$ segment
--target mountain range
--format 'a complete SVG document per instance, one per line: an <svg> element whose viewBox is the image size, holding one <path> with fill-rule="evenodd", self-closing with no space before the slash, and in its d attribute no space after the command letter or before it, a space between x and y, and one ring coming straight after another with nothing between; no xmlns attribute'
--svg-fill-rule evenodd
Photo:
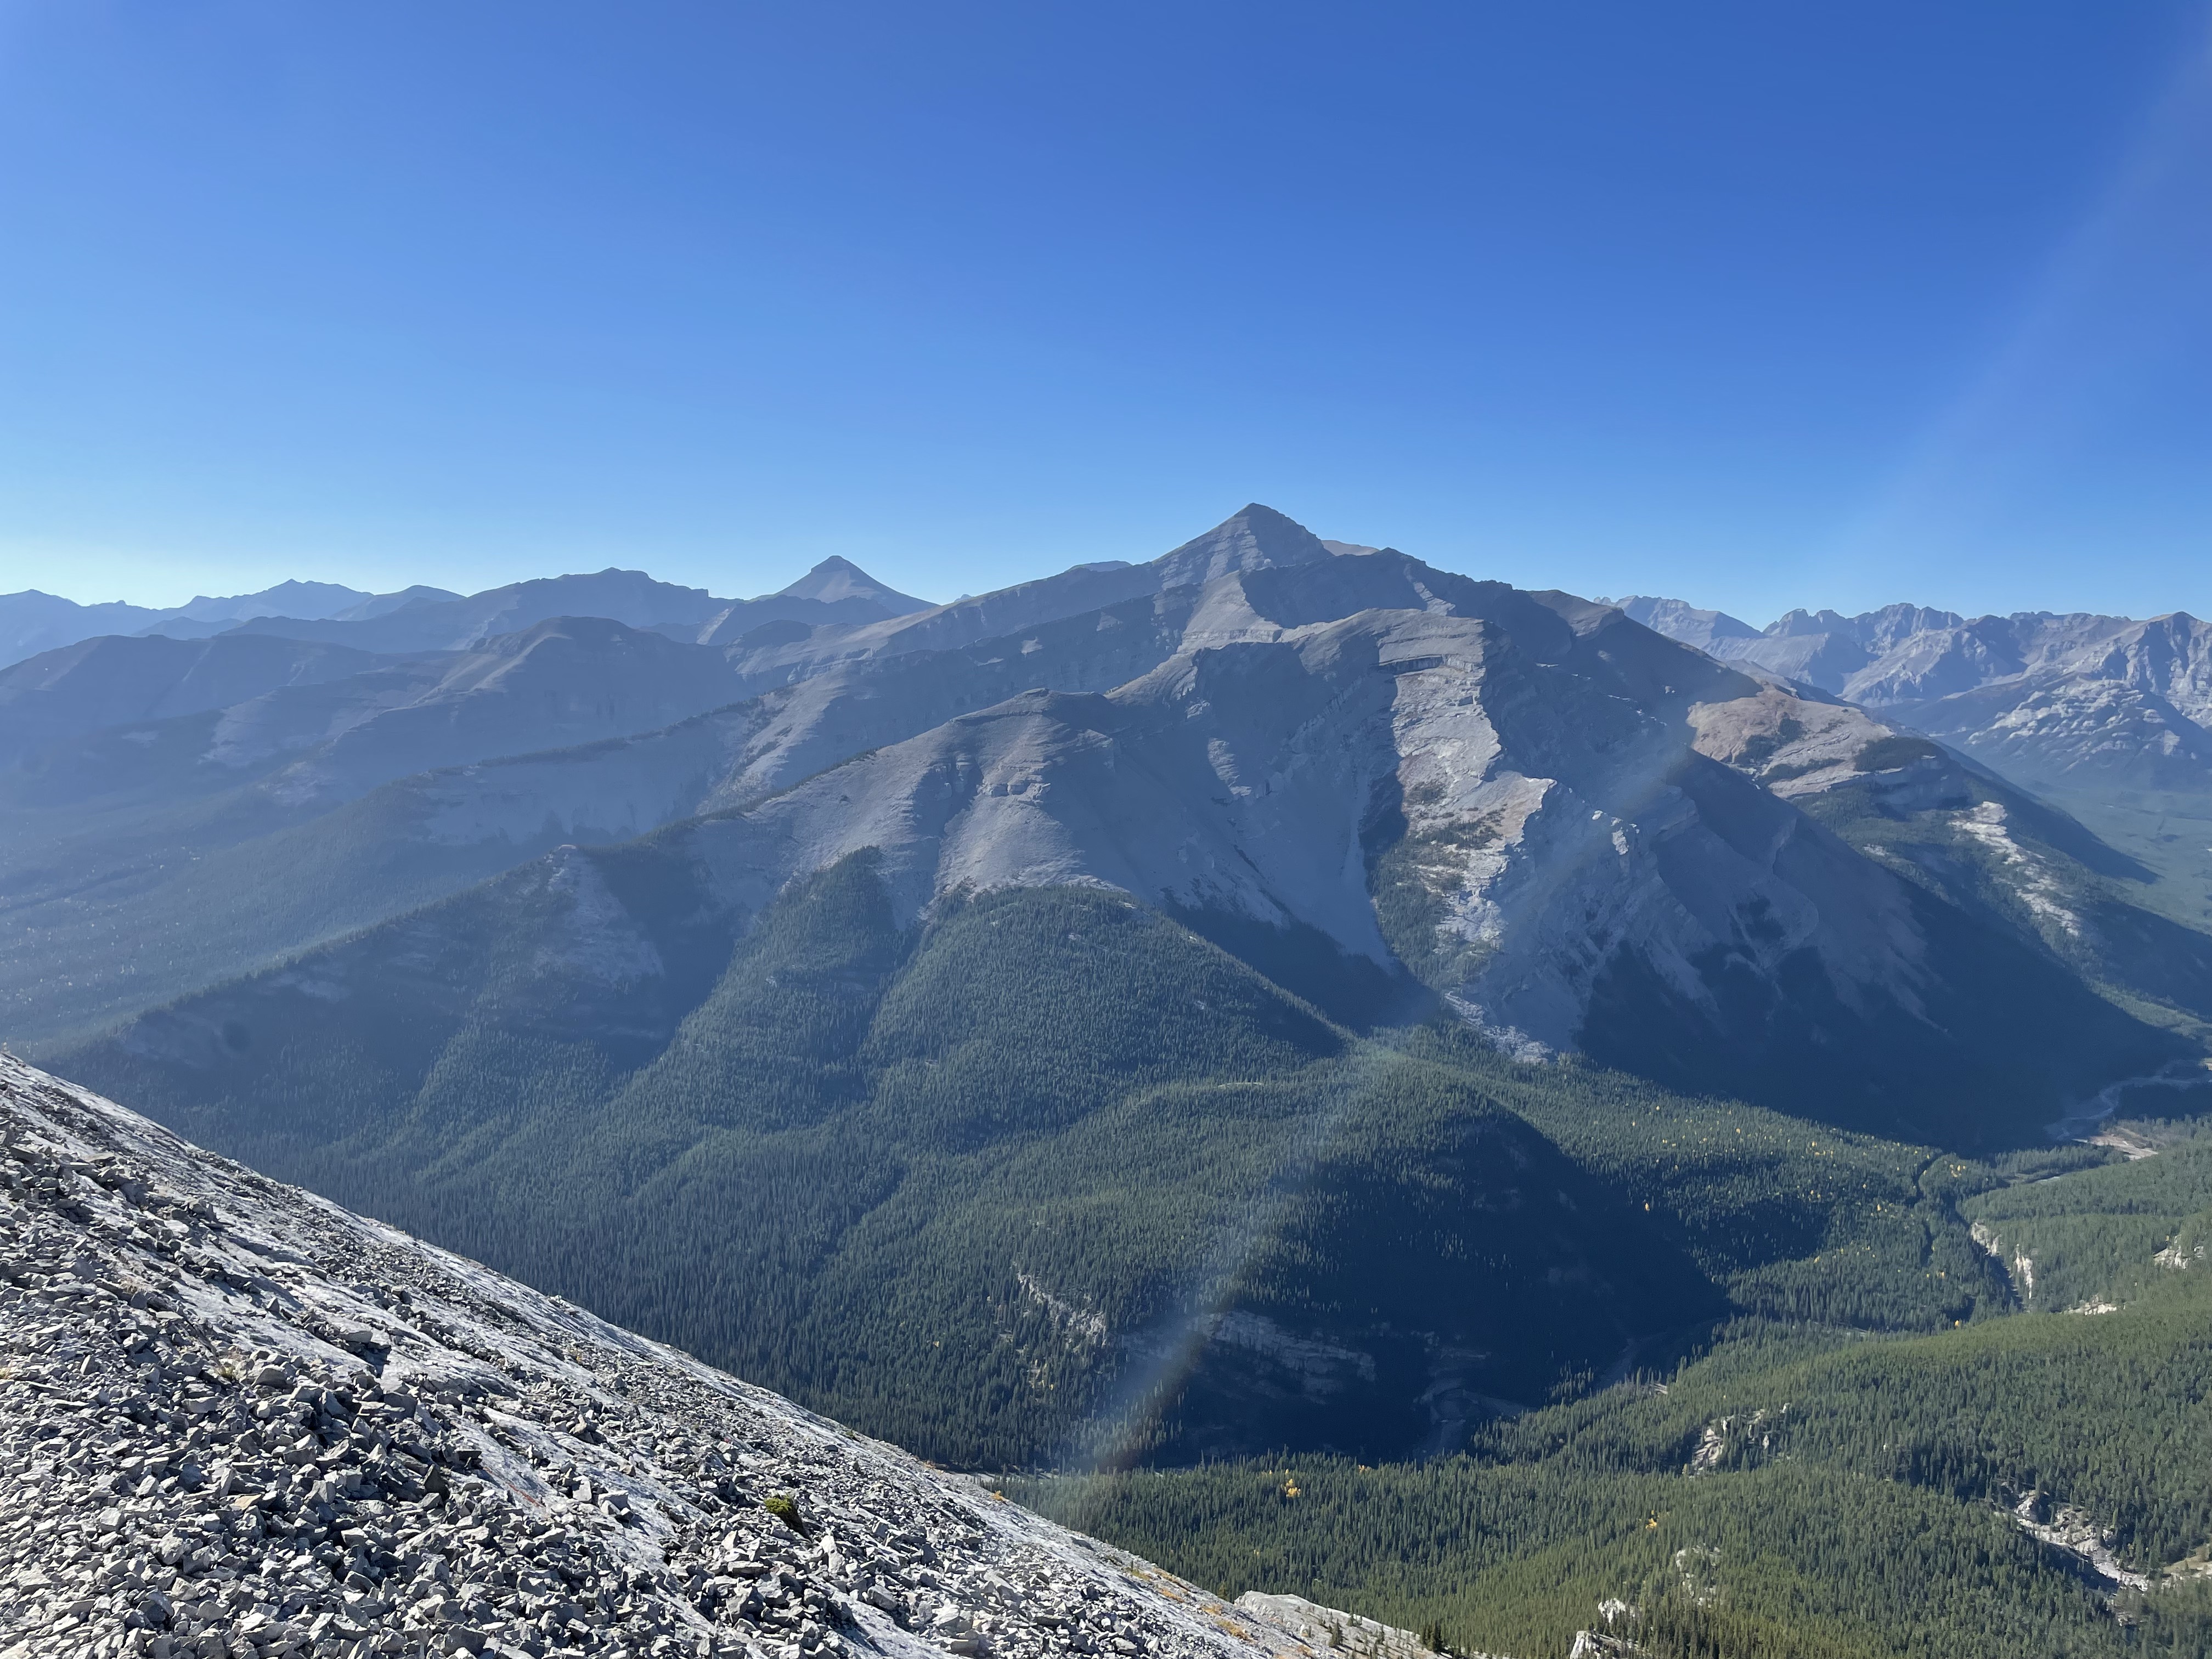
<svg viewBox="0 0 2212 1659"><path fill-rule="evenodd" d="M1817 1074L1839 1118L1988 1089L2047 1119L2115 1076L2155 1069L2176 1051L2092 995L2063 1018L2087 1067L2045 1062L2037 1036L2079 990L2064 956L2111 980L2142 936L2173 962L2129 987L2182 1019L2212 1018L2212 968L2199 939L2110 889L2122 862L2056 815L1867 715L1686 652L1612 609L1455 577L1388 549L1340 550L1256 506L1150 564L1084 567L997 594L861 623L775 621L718 645L602 618L538 621L465 650L371 658L248 630L201 642L109 640L45 656L0 675L16 750L3 860L13 910L41 945L36 978L0 987L58 1036L409 909L561 845L607 843L668 827L735 934L781 887L872 848L902 928L960 893L1081 884L1109 887L1313 963L1302 989L1346 1018L1437 996L1492 1039L1527 1057L1576 1050L1676 1084L1765 1098ZM701 635L718 631L702 594L586 578L584 593L640 618L695 607ZM1865 858L1820 820L1850 814L1915 826L1938 853ZM545 582L462 602L474 616L529 616ZM1972 1019L1946 1009L1959 994L1986 1000Z"/></svg>
<svg viewBox="0 0 2212 1659"><path fill-rule="evenodd" d="M281 635L268 619L205 641L112 638L41 656L0 676L16 737L2 858L24 952L4 983L14 1036L227 1150L447 1238L951 1455L1026 1458L1115 1427L1154 1346L1216 1332L1169 1415L1145 1408L1146 1456L1350 1434L1379 1455L1429 1444L1485 1398L1520 1398L1719 1304L1710 1271L1646 1239L1632 1281L1589 1265L1593 1240L1644 1225L1590 1195L1564 1229L1518 1223L1490 1245L1504 1283L1556 1271L1588 1283L1534 1326L1515 1298L1459 1301L1432 1243L1402 1269L1408 1304L1327 1312L1207 1267L1207 1231L1115 1261L971 1249L983 1218L1021 1208L1006 1182L1046 1152L1084 1205L1119 1182L1105 1135L1192 1109L1231 1141L1267 1121L1304 1126L1228 1173L1211 1150L1174 1187L1220 1224L1286 1178L1305 1139L1375 1118L1375 1135L1470 1135L1502 1086L1469 1053L1592 1066L1850 1130L1977 1152L2032 1143L2112 1091L2190 1064L2212 1011L2212 940L2133 902L2142 872L2075 822L1973 763L1820 690L1689 649L1613 607L1456 576L1392 550L1328 543L1258 505L1150 562L1085 566L998 593L860 620L776 617L738 634L706 595L628 577L563 579ZM1007 1400L988 1418L948 1419L907 1338L857 1371L830 1360L856 1305L880 1325L909 1299L986 1349L1011 1328ZM805 1168L846 1172L772 1259L757 1234ZM708 1303L650 1264L677 1245L749 1289ZM1504 1212L1528 1207L1527 1182L1484 1157L1451 1179ZM343 642L426 614L456 649L374 653ZM837 569L792 604L889 605L865 575ZM1115 1340L1069 1348L1052 1309L1091 1310L1109 1325ZM534 617L560 585L629 618ZM1404 1247L1389 1231L1340 1248L1363 1261ZM1446 1060L1419 1033L1440 1018L1460 1034ZM787 1303L834 1310L819 1326L766 1311ZM883 1256L908 1228L940 1243Z"/></svg>
<svg viewBox="0 0 2212 1659"><path fill-rule="evenodd" d="M377 653L462 649L502 633L562 616L594 616L659 629L682 639L718 634L728 640L769 622L863 623L927 608L923 602L878 584L846 559L832 556L779 592L749 600L724 600L623 569L523 581L467 597L422 584L386 594L371 594L336 584L290 580L255 593L226 598L198 597L177 608L151 609L118 603L82 605L33 589L0 596L0 667L83 641L111 635L204 640L240 632L336 644Z"/></svg>
<svg viewBox="0 0 2212 1659"><path fill-rule="evenodd" d="M315 619L374 617L419 600L448 600L460 597L442 589L420 586L380 596L337 584L291 580L252 594L222 597L199 596L180 606L152 609L117 602L83 605L33 589L0 596L0 666L49 650L110 634L157 635L182 639L205 638L264 616Z"/></svg>
<svg viewBox="0 0 2212 1659"><path fill-rule="evenodd" d="M0 1036L184 1134L949 1464L994 1470L1169 1470L1155 1486L1030 1485L1027 1502L1150 1547L1220 1589L1311 1589L1405 1624L1444 1610L1531 1653L1590 1627L1590 1607L1516 1602L1565 1540L1522 1516L1493 1594L1346 1577L1327 1521L1276 1516L1310 1462L1431 1522L1512 1488L1595 1516L1707 1515L1703 1475L1736 1457L1747 1504L1781 1530L1842 1525L1741 1424L1731 1389L1820 1405L1835 1432L1788 1443L1943 1540L1929 1596L1967 1608L2003 1577L2096 1654L2095 1620L2212 1543L2212 1519L2127 1460L2036 1452L2078 1491L2040 1509L2033 1458L1940 1447L1879 1470L1860 1454L1899 1442L1821 1368L1863 1350L1910 1378L1965 1376L2049 1311L2075 1321L2089 1369L2125 1350L2158 1398L2196 1374L2173 1348L2207 1189L2186 1125L2212 1104L2212 922L2167 823L2187 823L2203 626L2106 619L1794 616L1765 632L1668 600L1593 601L1452 574L1394 549L1327 540L1258 503L1178 547L927 606L832 560L779 594L738 604L620 570L313 617L252 616L202 637L109 633L0 670ZM1910 1607L1877 1541L1735 1578L1748 1623L1721 1628L1695 1570L1645 1563L1625 1529L1613 1557L1555 1566L1650 1652L1874 1654L1772 1608ZM1210 1511L1257 1556L1313 1565L1251 1577L1184 1526ZM2118 1531L2083 1556L2064 1504ZM1921 1650L1984 1651L1957 1620Z"/></svg>
<svg viewBox="0 0 2212 1659"><path fill-rule="evenodd" d="M1626 613L1721 660L1745 663L1883 713L2064 807L2164 878L2170 912L2201 927L2212 921L2212 625L2180 611L2151 619L2040 612L1976 617L1900 605L1854 617L1796 611L1759 630L1718 611L1697 610L1678 600L1634 597L1619 602Z"/></svg>
<svg viewBox="0 0 2212 1659"><path fill-rule="evenodd" d="M1634 597L1618 602L1626 615L1723 660L1744 661L1871 708L1900 708L1935 716L1929 730L1956 735L2052 781L2087 770L2108 781L2148 787L2203 776L2212 750L2204 723L2212 720L2212 626L2180 611L2148 621L2083 614L2022 613L1975 618L1900 604L1854 617L1796 610L1759 631L1722 612L1696 610L1680 601Z"/></svg>

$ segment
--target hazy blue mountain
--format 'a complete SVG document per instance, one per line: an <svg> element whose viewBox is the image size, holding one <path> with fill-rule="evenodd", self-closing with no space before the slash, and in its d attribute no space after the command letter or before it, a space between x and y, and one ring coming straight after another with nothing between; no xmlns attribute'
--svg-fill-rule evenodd
<svg viewBox="0 0 2212 1659"><path fill-rule="evenodd" d="M391 593L372 596L333 614L339 620L362 620L374 617L419 603L437 603L459 599L465 596L442 588L418 584Z"/></svg>
<svg viewBox="0 0 2212 1659"><path fill-rule="evenodd" d="M241 625L250 631L323 641L385 653L470 649L490 638L557 617L593 615L661 633L684 642L725 644L767 623L802 628L878 623L927 608L925 602L890 590L842 557L826 560L780 592L745 602L717 599L705 591L660 582L641 572L616 569L520 582L463 598L429 588L362 600L342 611L257 615Z"/></svg>
<svg viewBox="0 0 2212 1659"><path fill-rule="evenodd" d="M877 845L909 915L956 890L1097 879L1226 927L1325 941L1349 995L1381 995L1408 968L1497 1040L1533 1054L1583 1050L1683 1083L1772 1099L1800 1085L1801 1044L1841 1043L1852 1058L1820 1071L1833 1113L1878 1084L1851 1033L1898 1014L1883 1062L1925 1094L1967 1048L1912 1057L1930 994L1983 997L1961 1030L2010 1030L2087 975L2195 1021L2212 1015L2199 941L2133 909L2112 884L2130 872L2090 835L1856 710L1728 669L1588 603L1468 581L1391 551L1335 552L1281 515L1251 508L1153 564L1089 571L860 629L807 629L808 640L875 635L861 650L760 665L758 641L719 652L613 627L513 635L459 665L420 657L330 688L291 688L202 723L106 736L17 777L9 885L70 990L15 988L19 1036L75 1029L125 994L170 994L458 888L563 841L617 841L702 811L791 815L838 779L820 826L800 838L827 858ZM1282 683L1228 694L1253 731L1217 730L1211 697L1134 744L1137 761L1099 783L1045 785L1044 774L1085 751L1066 707L1024 693L1112 694L1116 723L1186 676L1231 687L1247 672ZM984 617L1054 609L1097 579L1139 583L1221 573L950 649L925 649L908 635L962 637ZM1310 701L1338 761L1291 791L1304 763L1237 756ZM148 935L194 938L159 974L119 973L111 933L126 898ZM973 741L1037 744L1037 789L978 793ZM2014 1103L2055 1116L2106 1080L2090 1069L2025 1078ZM127 866L164 840L194 858L123 888L82 880L85 851ZM1054 816L1026 809L1072 788L1086 829L1071 843ZM1836 823L1870 859L1825 838L1789 799ZM2118 1047L2151 1066L2163 1048L2111 1027ZM220 896L250 878L264 896L247 907ZM771 884L805 872L777 853ZM208 911L254 921L195 929ZM1372 702L1387 684L1413 701ZM2106 1030L2098 1006L2069 1017ZM1727 1053L1735 1072L1698 1070Z"/></svg>
<svg viewBox="0 0 2212 1659"><path fill-rule="evenodd" d="M242 621L262 616L283 616L316 618L338 616L377 597L337 584L289 580L253 594L221 598L198 596L176 609L178 617L198 622Z"/></svg>
<svg viewBox="0 0 2212 1659"><path fill-rule="evenodd" d="M238 626L238 620L228 617L212 619L198 619L179 616L165 617L134 632L137 637L161 637L180 641L198 641L210 639L231 631Z"/></svg>
<svg viewBox="0 0 2212 1659"><path fill-rule="evenodd" d="M1873 706L1896 708L1917 725L2012 776L2065 787L2212 788L2212 625L2179 612L2145 622L2081 617L1992 619L1913 636L1854 677L1844 693Z"/></svg>
<svg viewBox="0 0 2212 1659"><path fill-rule="evenodd" d="M410 594L453 597L436 589L410 589L404 594L374 596L340 585L291 580L256 593L218 598L200 596L179 607L149 608L116 602L86 605L33 590L0 596L0 666L99 635L134 634L161 635L179 639L204 639L228 630L249 619L276 616L314 620L373 612L376 607L406 602Z"/></svg>
<svg viewBox="0 0 2212 1659"><path fill-rule="evenodd" d="M67 1024L114 1017L342 929L376 921L551 844L526 835L523 848L461 848L420 869L409 862L414 845L374 805L342 825L323 825L325 817L398 777L658 729L733 700L741 693L720 653L600 618L546 621L470 652L371 659L366 671L319 682L304 674L235 704L82 733L35 748L0 773L0 909L27 947L0 962L0 1000L19 1039L57 1015ZM322 657L340 648L248 634L201 643L102 640L80 651Z"/></svg>
<svg viewBox="0 0 2212 1659"><path fill-rule="evenodd" d="M550 618L466 651L380 657L329 645L235 632L206 641L101 639L19 665L0 678L0 699L19 681L49 722L66 720L90 743L40 750L27 744L12 776L0 773L0 793L21 809L121 796L145 804L149 787L188 796L280 773L270 787L289 801L336 803L408 773L648 731L737 698L739 684L720 653L600 617ZM139 679L159 684L167 674L180 680L167 702L125 723L107 716L148 701L131 690ZM224 686L246 695L216 702Z"/></svg>
<svg viewBox="0 0 2212 1659"><path fill-rule="evenodd" d="M1581 1052L1629 1070L1912 1137L1971 1146L2029 1136L2103 1087L2183 1055L2185 1047L2109 1006L2046 950L1855 850L1791 803L1709 755L1716 710L1761 708L1772 690L1588 602L1448 576L1398 554L1322 558L1230 574L1197 588L1158 663L1105 694L1032 690L880 747L881 726L845 731L850 757L758 801L662 830L651 843L690 872L678 908L685 917L720 916L734 938L787 883L866 854L901 928L965 894L1090 883L1160 906L1261 961L1304 953L1299 988L1352 1018L1390 985L1425 985L1491 1040L1527 1055ZM521 844L545 824L546 769L580 764L599 777L637 760L636 744L524 763L510 797L504 768L405 792L434 845ZM772 729L755 711L647 741L692 779L714 743ZM595 899L591 929L618 954L660 923ZM407 752L414 709L361 727L383 773ZM343 773L351 736L284 775L296 793ZM1103 612L1074 636L1120 636ZM937 663L957 682L978 664Z"/></svg>
<svg viewBox="0 0 2212 1659"><path fill-rule="evenodd" d="M2154 787L2205 778L2212 756L2212 626L2180 612L2144 622L2119 617L2039 612L1972 618L1900 604L1855 617L1796 610L1759 631L1717 611L1700 611L1675 600L1637 597L1618 602L1627 615L1722 659L1749 664L1874 708L1894 710L2008 775L2056 782L2094 775L2112 782Z"/></svg>
<svg viewBox="0 0 2212 1659"><path fill-rule="evenodd" d="M1255 502L1208 532L1146 563L1092 561L1054 575L871 624L802 633L795 627L762 629L732 646L732 659L751 680L763 687L808 676L837 662L923 650L953 650L1224 575L1329 561L1328 545L1281 514Z"/></svg>
<svg viewBox="0 0 2212 1659"><path fill-rule="evenodd" d="M644 629L671 624L702 625L727 605L704 591L658 581L642 572L613 569L519 582L457 599L420 599L380 614L321 620L268 615L240 623L240 630L325 641L382 653L465 650L494 637L559 617L599 617Z"/></svg>
<svg viewBox="0 0 2212 1659"><path fill-rule="evenodd" d="M825 624L854 625L883 621L933 608L927 602L888 588L848 560L834 556L817 564L805 575L776 593L732 604L710 621L696 635L700 642L720 645L734 642L761 626L773 623L800 624L810 628Z"/></svg>
<svg viewBox="0 0 2212 1659"><path fill-rule="evenodd" d="M100 634L132 632L161 617L161 611L117 602L86 605L33 589L0 596L0 667Z"/></svg>
<svg viewBox="0 0 2212 1659"><path fill-rule="evenodd" d="M0 965L0 1006L18 1042L121 1014L343 930L392 916L567 842L618 842L700 812L750 805L860 751L896 742L1039 684L1071 691L1102 691L1140 676L1180 649L1195 617L1212 637L1278 631L1232 578L1221 590L1183 589L959 650L860 658L664 728L566 748L543 726L508 735L515 750L441 770L417 770L351 799L322 763L325 749L344 737L347 758L374 754L404 769L410 749L354 728L439 699L450 678L469 679L469 653L381 659L377 670L325 688L290 688L208 718L99 732L0 777L0 895L40 951ZM720 663L707 647L670 646L670 652Z"/></svg>
<svg viewBox="0 0 2212 1659"><path fill-rule="evenodd" d="M1851 617L1832 611L1793 611L1755 634L1732 629L1717 630L1700 647L1725 659L1747 662L1788 678L1862 701L1881 701L1857 696L1852 689L1857 677L1897 648L1930 633L1963 629L1970 625L1956 614L1905 605L1894 605ZM1674 629L1696 613L1685 610L1668 615L1672 626L1654 625L1678 638ZM1642 603L1667 606L1674 601L1645 601Z"/></svg>
<svg viewBox="0 0 2212 1659"><path fill-rule="evenodd" d="M1658 632L1712 654L1722 654L1712 648L1717 641L1728 640L1752 640L1762 637L1756 628L1722 611L1695 608L1680 600L1632 595L1612 602L1633 619Z"/></svg>
<svg viewBox="0 0 2212 1659"><path fill-rule="evenodd" d="M362 673L379 663L372 654L338 647L256 636L190 641L166 638L105 635L86 640L0 669L0 768L60 741L108 727L149 723L245 702L281 687L320 684Z"/></svg>
<svg viewBox="0 0 2212 1659"><path fill-rule="evenodd" d="M522 722L497 744L480 738L411 750L391 732L434 730L446 715L409 708L441 707L470 671L434 653L385 658L378 670L318 692L295 687L205 718L100 733L29 758L0 787L12 810L0 827L0 892L56 971L0 984L18 1041L120 1012L341 929L391 915L568 839L615 840L696 811L748 802L862 749L898 740L1032 686L1102 691L1145 672L1191 639L1272 634L1279 625L1231 588L1201 604L1197 587L1163 599L1162 574L1188 564L1331 567L1318 543L1282 516L1252 507L1152 566L1101 565L1030 589L921 614L924 631L799 662L763 661L757 642L727 650L737 678L714 702L761 693L759 704L633 743L627 717L603 727L615 741L547 755L582 735L573 724ZM1084 622L1064 618L1015 637L970 639L985 617L1047 616L1084 597L1084 583L1117 576L1144 596ZM792 605L908 603L836 561L793 583ZM1392 588L1305 602L1314 615L1372 604L1425 604L1418 586L1401 580ZM471 775L423 769L501 755L532 757ZM413 771L423 775L355 802L361 789ZM956 641L947 652L921 648L932 636ZM818 625L780 623L804 639ZM338 816L319 831L307 827L326 811Z"/></svg>

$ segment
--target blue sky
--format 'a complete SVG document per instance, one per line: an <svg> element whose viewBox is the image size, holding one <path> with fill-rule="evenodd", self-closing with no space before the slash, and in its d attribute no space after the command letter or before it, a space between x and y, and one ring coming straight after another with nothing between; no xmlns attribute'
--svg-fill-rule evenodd
<svg viewBox="0 0 2212 1659"><path fill-rule="evenodd" d="M1792 604L2212 611L2212 22L2204 2L1747 4L1122 5L275 3L0 0L0 585L158 604L298 577L461 588L612 562L732 594L769 590L831 552L933 599L1103 557L1148 557L1256 497L1334 537L1390 544L1469 573L1591 593L1672 592L1762 621Z"/></svg>

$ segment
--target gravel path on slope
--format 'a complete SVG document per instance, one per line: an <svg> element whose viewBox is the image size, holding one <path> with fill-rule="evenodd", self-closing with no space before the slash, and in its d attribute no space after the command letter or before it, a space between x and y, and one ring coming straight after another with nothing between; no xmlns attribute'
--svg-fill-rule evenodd
<svg viewBox="0 0 2212 1659"><path fill-rule="evenodd" d="M0 1659L492 1654L925 1659L926 1655L1311 1659L1305 1643L1130 1556L1049 1524L975 1486L470 1262L201 1151L121 1108L0 1055Z"/></svg>

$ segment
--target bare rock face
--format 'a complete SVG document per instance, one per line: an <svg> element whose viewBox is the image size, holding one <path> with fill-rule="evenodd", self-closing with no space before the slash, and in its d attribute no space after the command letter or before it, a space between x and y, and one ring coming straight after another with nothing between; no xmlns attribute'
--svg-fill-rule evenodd
<svg viewBox="0 0 2212 1659"><path fill-rule="evenodd" d="M1267 1620L1304 1641L1361 1659L1431 1659L1432 1650L1413 1632L1390 1626L1368 1618L1312 1602L1300 1596L1250 1591L1238 1597L1236 1606L1241 1611Z"/></svg>
<svg viewBox="0 0 2212 1659"><path fill-rule="evenodd" d="M0 1056L0 1653L16 1656L187 1656L672 1655L789 1659L926 1655L1306 1656L1310 1645L1127 1556L1042 1522L990 1493L479 1267L200 1151L112 1103Z"/></svg>
<svg viewBox="0 0 2212 1659"><path fill-rule="evenodd" d="M2019 781L2033 786L2202 790L2212 787L2212 625L2180 611L2152 619L2040 612L1974 617L1899 605L1856 617L1794 611L1759 632L1720 612L1697 611L1676 600L1638 598L1621 601L1626 614L1715 657L1783 676L1900 718Z"/></svg>

